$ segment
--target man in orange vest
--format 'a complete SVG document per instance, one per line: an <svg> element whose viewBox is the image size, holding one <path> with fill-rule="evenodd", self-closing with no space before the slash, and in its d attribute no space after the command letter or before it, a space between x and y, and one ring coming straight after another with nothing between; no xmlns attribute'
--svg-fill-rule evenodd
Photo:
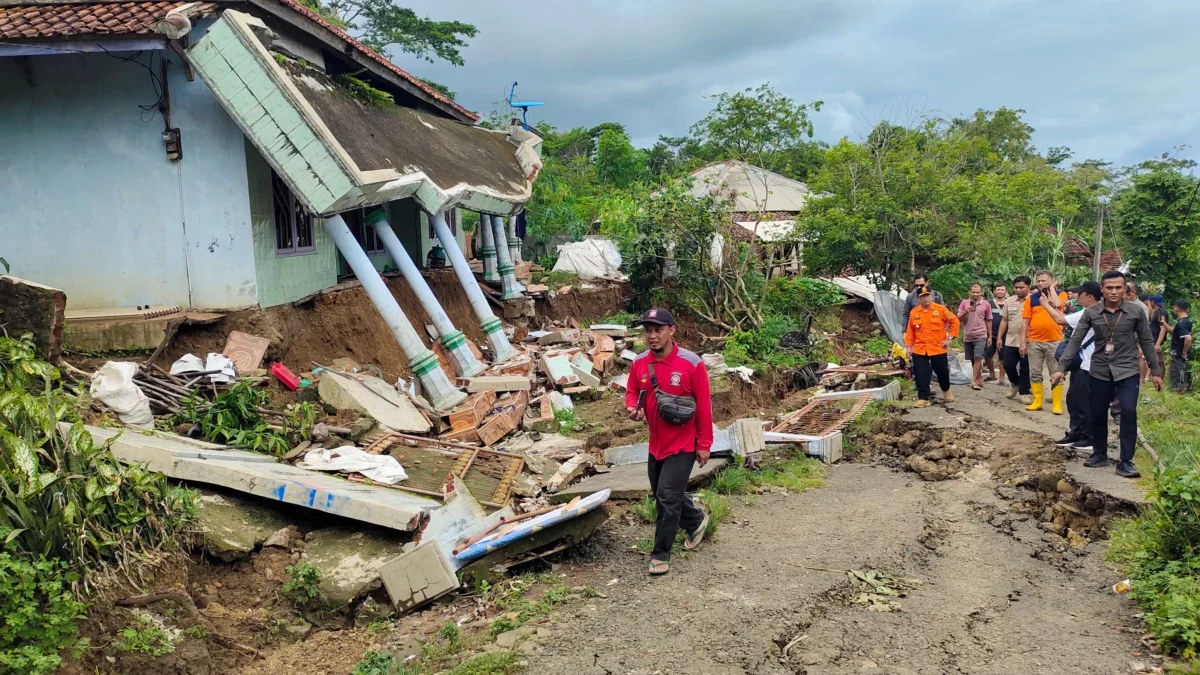
<svg viewBox="0 0 1200 675"><path fill-rule="evenodd" d="M936 374L946 402L952 402L955 396L950 391L950 379L947 349L951 341L959 332L960 322L953 312L943 305L934 303L931 291L923 287L918 293L919 305L911 311L905 336L908 353L911 361L919 399L914 407L925 407L930 405L932 374Z"/></svg>
<svg viewBox="0 0 1200 675"><path fill-rule="evenodd" d="M1034 277L1037 288L1024 302L1022 312L1024 324L1020 350L1021 355L1028 358L1031 386L1032 402L1025 410L1038 411L1044 409L1044 397L1043 370L1055 372L1058 364L1056 359L1057 349L1063 338L1063 330L1044 307L1043 302L1060 311L1064 310L1068 300L1067 294L1058 290L1056 280L1048 270L1042 270ZM1057 415L1063 415L1063 386L1051 384L1052 412Z"/></svg>

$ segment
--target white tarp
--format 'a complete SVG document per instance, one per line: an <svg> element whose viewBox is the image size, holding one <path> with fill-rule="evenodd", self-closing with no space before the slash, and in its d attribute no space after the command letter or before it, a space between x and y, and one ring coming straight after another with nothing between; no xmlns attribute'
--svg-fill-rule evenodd
<svg viewBox="0 0 1200 675"><path fill-rule="evenodd" d="M584 280L600 278L624 281L625 277L619 270L623 260L615 243L606 239L588 239L581 241L558 245L558 259L552 271L573 274Z"/></svg>
<svg viewBox="0 0 1200 675"><path fill-rule="evenodd" d="M299 468L323 471L332 471L350 473L360 473L374 481L390 485L406 480L408 476L397 460L391 455L373 455L353 446L345 446L333 449L321 448L307 452L303 460L295 465Z"/></svg>

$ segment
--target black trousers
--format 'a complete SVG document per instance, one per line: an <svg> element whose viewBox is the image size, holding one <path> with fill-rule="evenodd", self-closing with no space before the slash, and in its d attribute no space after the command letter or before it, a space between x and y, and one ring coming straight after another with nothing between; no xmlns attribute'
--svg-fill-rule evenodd
<svg viewBox="0 0 1200 675"><path fill-rule="evenodd" d="M1010 383L1018 386L1020 394L1027 395L1031 393L1028 361L1027 357L1022 357L1018 347L1004 346L1002 353L1002 361Z"/></svg>
<svg viewBox="0 0 1200 675"><path fill-rule="evenodd" d="M686 494L689 477L696 459L696 452L681 452L661 460L650 456L647 463L650 485L657 504L657 516L652 560L669 561L677 533L681 527L689 534L695 530L703 520L703 513Z"/></svg>
<svg viewBox="0 0 1200 675"><path fill-rule="evenodd" d="M1110 403L1115 397L1118 402L1120 414L1120 460L1131 461L1134 455L1137 439L1137 408L1140 386L1140 375L1135 375L1121 380L1113 381L1091 377L1089 385L1089 392L1093 450L1094 454L1107 453L1108 420L1107 415Z"/></svg>
<svg viewBox="0 0 1200 675"><path fill-rule="evenodd" d="M950 389L950 378L947 354L928 356L913 353L913 372L919 399L929 401L931 392L930 387L933 375L936 374L940 388L944 393Z"/></svg>
<svg viewBox="0 0 1200 675"><path fill-rule="evenodd" d="M1069 387L1066 396L1066 401L1070 423L1068 434L1078 440L1090 440L1092 435L1090 401L1090 373L1082 368L1071 370Z"/></svg>

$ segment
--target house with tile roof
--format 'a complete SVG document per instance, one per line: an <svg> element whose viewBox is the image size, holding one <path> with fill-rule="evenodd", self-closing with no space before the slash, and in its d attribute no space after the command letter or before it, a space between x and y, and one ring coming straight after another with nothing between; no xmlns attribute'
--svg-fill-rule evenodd
<svg viewBox="0 0 1200 675"><path fill-rule="evenodd" d="M496 360L515 354L471 272L456 219L463 211L477 211L485 280L502 286L505 301L522 297L512 269L520 252L515 227L541 165L539 136L518 124L497 132L477 126L478 116L370 49L296 0L0 0L0 253L12 267L9 273L66 291L68 312L158 308L217 311L288 304L356 276L394 334L435 408L461 399L427 345L425 325L416 331L378 274L395 267L411 287L460 376L483 370L418 270L436 244L469 297Z"/></svg>

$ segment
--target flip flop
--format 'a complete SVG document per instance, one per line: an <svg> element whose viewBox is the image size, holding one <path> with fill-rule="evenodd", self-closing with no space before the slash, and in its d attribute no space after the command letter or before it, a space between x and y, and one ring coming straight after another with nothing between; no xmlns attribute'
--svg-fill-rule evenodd
<svg viewBox="0 0 1200 675"><path fill-rule="evenodd" d="M651 561L648 571L651 576L660 576L669 572L670 566L669 561L661 561L651 560Z"/></svg>
<svg viewBox="0 0 1200 675"><path fill-rule="evenodd" d="M688 535L683 544L684 549L691 551L696 549L703 540L706 532L707 527L710 521L710 515L706 512L702 521L694 533Z"/></svg>

